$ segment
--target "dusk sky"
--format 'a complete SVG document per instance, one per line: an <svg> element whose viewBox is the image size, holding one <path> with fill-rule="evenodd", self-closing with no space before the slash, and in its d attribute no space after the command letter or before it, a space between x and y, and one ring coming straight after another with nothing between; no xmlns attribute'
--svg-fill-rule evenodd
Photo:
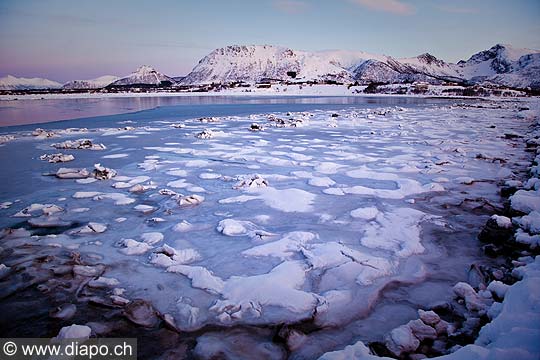
<svg viewBox="0 0 540 360"><path fill-rule="evenodd" d="M11 75L27 77L43 77L62 82L74 79L88 79L108 74L122 76L128 74L140 65L147 64L170 76L185 75L205 55L215 48L233 44L265 44L280 45L302 50L320 50L335 49L358 50L401 57L409 57L428 52L444 60L454 62L499 43L505 43L520 47L540 49L540 0L481 0L477 1L407 0L220 0L113 1L19 0L0 0L0 27L1 31L0 76Z"/></svg>

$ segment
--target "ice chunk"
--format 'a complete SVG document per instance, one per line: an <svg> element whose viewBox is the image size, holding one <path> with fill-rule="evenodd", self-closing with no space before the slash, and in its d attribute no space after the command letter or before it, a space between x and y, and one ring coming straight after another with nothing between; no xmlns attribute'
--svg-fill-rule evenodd
<svg viewBox="0 0 540 360"><path fill-rule="evenodd" d="M512 228L512 223L511 219L505 216L493 215L490 218L496 222L498 227L501 228L507 229Z"/></svg>
<svg viewBox="0 0 540 360"><path fill-rule="evenodd" d="M58 340L73 339L86 339L90 338L91 332L91 328L87 326L74 324L74 325L63 327L59 332L59 334L54 338Z"/></svg>
<svg viewBox="0 0 540 360"><path fill-rule="evenodd" d="M48 216L59 213L64 211L63 208L54 204L42 204L34 203L13 215L13 217L31 217L34 213L38 212L43 215Z"/></svg>
<svg viewBox="0 0 540 360"><path fill-rule="evenodd" d="M221 178L221 175L216 173L201 173L200 175L199 173L199 178L203 179L208 180L218 179Z"/></svg>
<svg viewBox="0 0 540 360"><path fill-rule="evenodd" d="M411 328L407 325L403 325L391 331L385 338L385 344L388 349L397 356L400 356L404 353L409 353L414 351L419 347L420 341L415 337Z"/></svg>
<svg viewBox="0 0 540 360"><path fill-rule="evenodd" d="M231 219L225 219L220 221L216 229L218 231L225 235L230 236L248 236L252 238L262 239L263 237L275 235L260 229L254 224L248 221L243 221Z"/></svg>
<svg viewBox="0 0 540 360"><path fill-rule="evenodd" d="M180 223L176 224L173 228L174 231L181 232L186 232L190 231L194 229L194 227L192 224L185 220L182 220Z"/></svg>
<svg viewBox="0 0 540 360"><path fill-rule="evenodd" d="M375 207L366 207L362 208L358 208L350 212L351 217L366 220L371 220L375 219L379 212L377 208Z"/></svg>
<svg viewBox="0 0 540 360"><path fill-rule="evenodd" d="M533 211L526 215L520 218L514 218L514 221L521 227L526 231L527 231L532 234L540 234L540 212L536 211Z"/></svg>
<svg viewBox="0 0 540 360"><path fill-rule="evenodd" d="M143 233L141 236L142 241L150 245L153 245L157 243L162 241L164 237L162 233L158 232L149 232L147 233Z"/></svg>
<svg viewBox="0 0 540 360"><path fill-rule="evenodd" d="M250 256L272 256L284 259L289 259L297 252L301 250L306 244L316 238L316 234L309 232L296 231L288 233L281 239L273 242L253 247L242 252L243 255Z"/></svg>
<svg viewBox="0 0 540 360"><path fill-rule="evenodd" d="M488 290L498 297L499 299L503 299L507 291L510 286L499 281L495 280L488 285L487 290Z"/></svg>
<svg viewBox="0 0 540 360"><path fill-rule="evenodd" d="M191 184L186 182L185 179L178 179L180 180L175 180L167 183L167 186L174 188L187 188L185 187L191 186Z"/></svg>
<svg viewBox="0 0 540 360"><path fill-rule="evenodd" d="M135 210L143 213L146 214L153 212L156 209L150 205L140 204L134 207Z"/></svg>
<svg viewBox="0 0 540 360"><path fill-rule="evenodd" d="M179 265L175 265L167 268L167 272L179 273L187 277L191 280L193 287L205 290L215 294L219 294L223 291L224 283L222 279L216 276L210 271L207 268L199 266Z"/></svg>
<svg viewBox="0 0 540 360"><path fill-rule="evenodd" d="M525 213L529 213L535 211L540 212L540 190L518 190L514 195L510 197L511 204L512 208L518 211Z"/></svg>
<svg viewBox="0 0 540 360"><path fill-rule="evenodd" d="M81 149L98 150L102 150L106 149L106 146L102 144L95 144L89 139L79 139L77 140L67 140L63 142L59 143L52 144L51 146L58 149Z"/></svg>
<svg viewBox="0 0 540 360"><path fill-rule="evenodd" d="M251 190L250 193L255 194L269 206L275 209L285 212L309 212L313 210L312 205L316 198L316 195L300 189L286 189L280 190L270 187L255 190Z"/></svg>
<svg viewBox="0 0 540 360"><path fill-rule="evenodd" d="M76 199L91 198L92 198L101 194L101 192L90 192L78 191L80 192L76 192L72 197Z"/></svg>
<svg viewBox="0 0 540 360"><path fill-rule="evenodd" d="M529 245L531 249L535 249L536 247L540 246L540 234L536 235L531 235L524 231L521 228L516 231L515 238L516 242Z"/></svg>
<svg viewBox="0 0 540 360"><path fill-rule="evenodd" d="M486 310L487 304L486 300L480 297L472 287L468 284L463 282L458 282L453 288L454 293L459 297L464 298L466 306L468 310L473 311L481 312Z"/></svg>
<svg viewBox="0 0 540 360"><path fill-rule="evenodd" d="M251 276L233 276L225 282L222 292L224 300L220 300L210 309L220 314L228 314L224 319L235 318L241 318L246 314L256 317L260 316L266 306L280 307L294 313L311 313L317 304L317 299L313 294L299 290L305 282L307 269L303 261L284 261L266 274Z"/></svg>
<svg viewBox="0 0 540 360"><path fill-rule="evenodd" d="M370 187L359 185L343 188L342 189L344 193L363 195L368 195L388 199L402 199L408 196L427 192L444 191L444 187L436 183L430 183L423 185L418 181L414 179L410 179L393 173L379 172L374 171L364 166L358 169L346 172L349 177L376 180L391 181L396 183L398 189L383 189Z"/></svg>
<svg viewBox="0 0 540 360"><path fill-rule="evenodd" d="M202 196L194 194L190 195L182 196L177 197L177 201L178 205L183 206L193 206L198 205L203 202L205 198Z"/></svg>
<svg viewBox="0 0 540 360"><path fill-rule="evenodd" d="M170 170L166 172L166 174L174 176L184 177L188 175L188 171L187 171L183 169L170 169Z"/></svg>
<svg viewBox="0 0 540 360"><path fill-rule="evenodd" d="M86 184L93 183L97 181L97 179L93 178L83 178L81 179L77 179L76 182L80 184Z"/></svg>
<svg viewBox="0 0 540 360"><path fill-rule="evenodd" d="M155 265L168 268L172 266L177 265L187 264L201 259L200 254L196 250L192 249L186 249L178 250L171 247L167 245L162 246L164 247L159 248L151 255L150 262Z"/></svg>
<svg viewBox="0 0 540 360"><path fill-rule="evenodd" d="M240 181L239 183L234 186L235 189L244 188L252 188L265 187L269 186L269 183L261 176L257 174L256 174L249 176Z"/></svg>
<svg viewBox="0 0 540 360"><path fill-rule="evenodd" d="M361 240L362 245L372 248L377 248L394 251L399 257L404 257L424 252L424 248L421 243L420 232L421 230L420 225L421 221L434 217L414 209L406 208L398 208L387 212L378 214L375 221L369 223Z"/></svg>
<svg viewBox="0 0 540 360"><path fill-rule="evenodd" d="M125 254L128 255L140 255L145 253L151 249L152 248L149 244L131 239L122 239L119 244L122 248L120 251Z"/></svg>
<svg viewBox="0 0 540 360"><path fill-rule="evenodd" d="M73 155L69 154L55 153L57 154L45 154L40 156L40 160L47 161L50 163L67 162L72 161L76 158Z"/></svg>
<svg viewBox="0 0 540 360"><path fill-rule="evenodd" d="M314 168L315 171L326 174L333 174L337 173L340 169L345 167L345 165L341 165L336 163L330 162L322 162L317 165Z"/></svg>
<svg viewBox="0 0 540 360"><path fill-rule="evenodd" d="M59 178L64 179L81 179L86 178L90 176L90 174L88 170L84 168L61 168L59 169L58 169L55 175Z"/></svg>
<svg viewBox="0 0 540 360"><path fill-rule="evenodd" d="M126 195L122 193L102 193L93 197L93 200L97 201L105 199L109 199L113 200L115 205L127 205L131 204L135 202L135 199L131 198Z"/></svg>
<svg viewBox="0 0 540 360"><path fill-rule="evenodd" d="M129 156L129 154L123 153L118 153L114 154L111 154L103 156L101 157L104 159L114 159L125 158Z"/></svg>
<svg viewBox="0 0 540 360"><path fill-rule="evenodd" d="M106 225L99 223L93 222L89 222L87 225L74 232L74 234L87 234L102 233L106 231L107 227Z"/></svg>
<svg viewBox="0 0 540 360"><path fill-rule="evenodd" d="M327 177L313 177L308 180L308 184L313 186L320 187L327 187L337 184L331 178Z"/></svg>

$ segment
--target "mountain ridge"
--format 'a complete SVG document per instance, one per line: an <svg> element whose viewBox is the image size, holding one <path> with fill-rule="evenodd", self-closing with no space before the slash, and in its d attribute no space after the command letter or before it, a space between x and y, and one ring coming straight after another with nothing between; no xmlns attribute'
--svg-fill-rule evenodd
<svg viewBox="0 0 540 360"><path fill-rule="evenodd" d="M448 81L466 84L489 82L494 84L520 88L529 87L537 88L540 81L540 75L534 72L540 65L536 54L540 54L538 50L514 48L510 45L498 44L489 49L473 54L467 61L463 60L457 63L448 63L427 52L411 58L395 58L391 56L374 54L358 51L331 51L311 52L270 45L232 45L216 49L201 59L191 72L180 82L185 85L235 82L257 82L269 79L288 81L323 81L360 82L366 84L372 82L390 83L395 82L426 81Z"/></svg>
<svg viewBox="0 0 540 360"><path fill-rule="evenodd" d="M362 85L373 83L408 83L418 81L434 83L455 82L463 85L482 84L493 84L520 89L531 88L536 90L540 89L540 50L517 48L507 44L496 44L490 48L473 54L466 60L461 60L456 63L446 62L427 52L414 57L399 58L360 51L342 50L326 50L313 52L272 45L233 45L217 48L201 59L186 76L170 77L147 65L141 66L129 75L121 78L111 75L107 75L88 80L73 80L63 84L48 79L38 78L20 78L9 75L0 79L0 90L36 90L43 89L86 90L110 87L138 87L196 86L214 83L225 84L239 82L254 83L266 81L307 82L329 82L358 83Z"/></svg>
<svg viewBox="0 0 540 360"><path fill-rule="evenodd" d="M57 89L62 87L62 84L55 81L43 78L32 78L16 77L11 75L7 75L7 76L0 78L0 90L16 90L39 89Z"/></svg>

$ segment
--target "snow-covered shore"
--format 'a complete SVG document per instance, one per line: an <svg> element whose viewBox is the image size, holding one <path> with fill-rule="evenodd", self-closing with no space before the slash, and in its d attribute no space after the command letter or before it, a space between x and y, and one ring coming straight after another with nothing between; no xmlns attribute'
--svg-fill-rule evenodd
<svg viewBox="0 0 540 360"><path fill-rule="evenodd" d="M0 95L0 101L27 100L79 99L118 98L147 97L196 97L237 96L242 97L265 96L281 96L285 97L300 96L351 96L374 97L384 96L405 97L448 97L473 99L476 97L466 96L460 96L444 93L449 87L434 85L430 85L430 90L424 93L412 94L389 94L381 93L371 94L363 92L366 86L328 85L281 85L277 84L269 88L259 88L255 87L247 88L236 88L224 89L219 91L197 92L173 92L165 91L135 92L131 91L107 93L101 92L63 93L26 94L8 95ZM508 98L497 96L481 97L482 98L495 100ZM396 83L396 85L388 85L387 88L404 86ZM523 95L519 92L513 92L516 97ZM458 85L453 88L460 88Z"/></svg>
<svg viewBox="0 0 540 360"><path fill-rule="evenodd" d="M510 286L496 279L478 292L468 285L463 283L457 284L454 290L462 296L468 308L471 301L471 307L487 309L487 314L491 321L482 327L474 343L462 347L456 345L448 355L431 358L441 360L511 360L517 358L535 360L540 356L540 312L540 255L535 257L540 245L540 181L539 177L540 155L539 139L540 135L540 120L537 113L533 115L532 131L527 134L527 148L532 149L536 155L529 169L530 178L523 184L507 182L507 186L520 189L510 197L511 211L516 215L511 219L505 216L493 215L487 225L490 230L482 234L485 242L493 242L497 248L508 257L507 262L513 265L511 276L518 281ZM394 330L387 337L393 347L405 353L414 352L423 338L414 332L419 330L410 323ZM324 354L319 360L341 360L350 359L361 360L392 359L388 357L375 355L362 341L358 342L343 349ZM423 318L420 310L420 324L428 329L433 324ZM492 301L489 310L484 302L490 298L503 299L502 302ZM514 235L505 235L506 229L515 229ZM416 358L424 358L420 352L409 356ZM486 290L489 296L482 299ZM498 235L499 230L504 234Z"/></svg>

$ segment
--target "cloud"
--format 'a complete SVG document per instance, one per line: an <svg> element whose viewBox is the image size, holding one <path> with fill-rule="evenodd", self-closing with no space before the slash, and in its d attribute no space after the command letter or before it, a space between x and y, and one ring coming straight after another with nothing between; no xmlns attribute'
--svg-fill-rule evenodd
<svg viewBox="0 0 540 360"><path fill-rule="evenodd" d="M354 3L373 10L391 13L399 15L411 15L415 13L415 8L409 4L403 2L399 0L349 0Z"/></svg>
<svg viewBox="0 0 540 360"><path fill-rule="evenodd" d="M450 5L440 5L436 7L443 12L462 14L474 14L479 12L480 11L476 8L464 7L458 7Z"/></svg>
<svg viewBox="0 0 540 360"><path fill-rule="evenodd" d="M305 12L308 8L308 3L304 2L305 1L291 0L274 0L273 3L274 8L275 8L280 11L289 14L297 14Z"/></svg>

